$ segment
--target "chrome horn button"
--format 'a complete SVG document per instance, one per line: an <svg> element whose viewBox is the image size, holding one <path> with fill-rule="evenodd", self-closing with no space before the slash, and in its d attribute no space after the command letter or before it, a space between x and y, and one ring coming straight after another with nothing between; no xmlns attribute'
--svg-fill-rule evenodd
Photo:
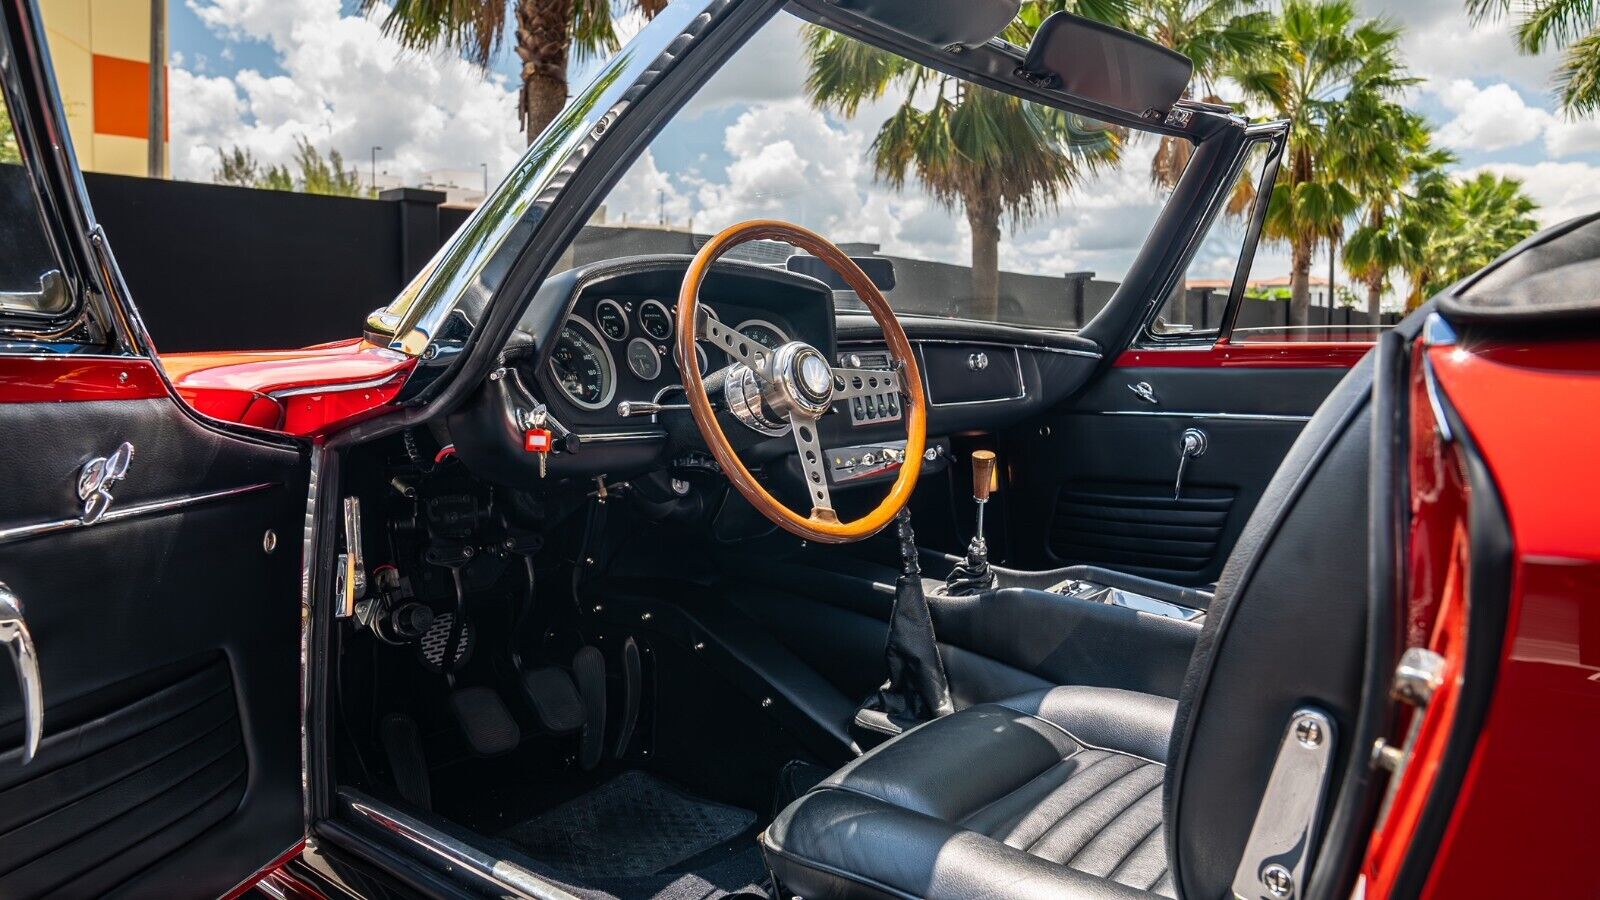
<svg viewBox="0 0 1600 900"><path fill-rule="evenodd" d="M821 353L809 345L798 341L791 341L774 350L769 370L771 377L768 390L764 392L768 405L780 415L786 417L795 411L812 419L827 413L831 403L834 387L832 367Z"/></svg>

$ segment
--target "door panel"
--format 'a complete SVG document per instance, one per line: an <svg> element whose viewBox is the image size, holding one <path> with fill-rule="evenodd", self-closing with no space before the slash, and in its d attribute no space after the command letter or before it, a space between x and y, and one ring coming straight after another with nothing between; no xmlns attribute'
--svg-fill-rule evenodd
<svg viewBox="0 0 1600 900"><path fill-rule="evenodd" d="M54 402L5 402L30 396L18 371L43 360L0 359L11 378L0 379L0 494L0 577L19 598L38 656L44 704L43 739L37 758L23 764L23 700L13 673L0 670L0 896L217 896L300 839L303 833L299 733L300 548L308 469L302 448L225 434L199 423L165 394L117 400L80 399L98 393L57 389ZM99 523L83 525L78 473L87 462L111 453L124 441L134 446L126 476L109 487L110 505ZM150 365L137 359L77 360L77 378L91 384L147 384L141 378L117 378Z"/></svg>
<svg viewBox="0 0 1600 900"><path fill-rule="evenodd" d="M1087 563L1191 587L1214 583L1263 490L1302 428L1360 352L1311 356L1300 366L1269 350L1252 365L1224 364L1226 349L1210 351L1154 351L1127 355L1141 364L1112 366L1072 404L1006 436L1005 447L1012 460L1008 505L1013 566L1032 569ZM1186 461L1180 494L1175 491L1185 432L1193 428L1204 434L1205 452Z"/></svg>

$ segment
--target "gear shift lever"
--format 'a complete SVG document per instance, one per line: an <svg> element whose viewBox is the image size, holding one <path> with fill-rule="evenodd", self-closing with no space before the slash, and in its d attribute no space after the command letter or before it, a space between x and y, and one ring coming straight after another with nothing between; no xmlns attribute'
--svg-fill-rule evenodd
<svg viewBox="0 0 1600 900"><path fill-rule="evenodd" d="M995 577L988 560L984 528L985 511L995 476L996 456L991 450L976 450L971 455L973 486L973 497L976 507L976 521L974 534L967 550L966 560L953 569L947 579L947 592L952 595L970 595L994 589Z"/></svg>

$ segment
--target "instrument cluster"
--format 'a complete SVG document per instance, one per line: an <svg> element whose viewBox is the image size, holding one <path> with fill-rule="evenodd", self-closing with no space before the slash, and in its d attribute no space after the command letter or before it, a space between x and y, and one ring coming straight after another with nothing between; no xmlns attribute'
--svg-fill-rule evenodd
<svg viewBox="0 0 1600 900"><path fill-rule="evenodd" d="M659 297L605 296L581 299L563 324L549 359L549 375L571 403L583 410L599 411L613 409L619 401L655 401L670 390L681 389L680 364L675 354L676 316L674 305ZM723 303L723 309L730 314L740 312L736 330L750 340L772 350L791 339L790 329L769 315ZM702 376L726 365L729 359L719 351L697 344L695 362ZM723 319L717 308L702 301L701 308L715 318Z"/></svg>

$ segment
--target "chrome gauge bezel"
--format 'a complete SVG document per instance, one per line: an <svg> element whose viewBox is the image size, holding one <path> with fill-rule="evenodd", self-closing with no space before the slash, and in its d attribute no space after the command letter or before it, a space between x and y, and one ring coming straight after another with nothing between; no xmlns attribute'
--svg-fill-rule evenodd
<svg viewBox="0 0 1600 900"><path fill-rule="evenodd" d="M601 410L608 406L616 394L618 378L618 370L608 342L593 324L577 316L569 316L563 323L561 330L564 331L568 325L575 325L587 332L600 352L606 369L606 387L601 400L592 403L576 397L563 385L560 377L554 366L553 354L547 362L550 375L565 398L576 406L586 410ZM555 340L560 341L560 330Z"/></svg>
<svg viewBox="0 0 1600 900"><path fill-rule="evenodd" d="M593 313L594 322L599 333L606 339L618 343L626 342L631 334L631 320L627 311L619 301L609 298L598 300L595 305ZM612 338L600 325L601 310L608 306L613 308L622 322L623 331L619 337Z"/></svg>
<svg viewBox="0 0 1600 900"><path fill-rule="evenodd" d="M661 376L663 369L661 355L655 344L643 337L634 337L625 347L624 354L627 366L633 375L643 381L650 382ZM648 374L639 371L634 365L633 351L636 346L642 346L649 352L652 362L653 370Z"/></svg>
<svg viewBox="0 0 1600 900"><path fill-rule="evenodd" d="M641 302L637 311L641 333L646 337L660 341L669 341L674 337L675 318L671 309L662 301L655 299L647 299ZM667 322L667 333L663 335L656 335L651 332L644 319L645 309L654 306L660 309Z"/></svg>

